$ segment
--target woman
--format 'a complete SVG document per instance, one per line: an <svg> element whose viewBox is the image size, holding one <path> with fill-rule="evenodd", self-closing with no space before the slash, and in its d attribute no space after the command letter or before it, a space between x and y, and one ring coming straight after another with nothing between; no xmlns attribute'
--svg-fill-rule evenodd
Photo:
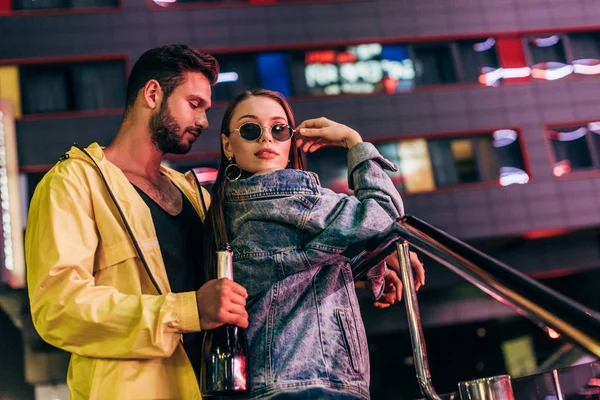
<svg viewBox="0 0 600 400"><path fill-rule="evenodd" d="M213 196L209 214L205 265L214 265L215 244L228 240L234 252L234 279L247 289L249 360L249 398L326 398L369 399L369 363L366 338L355 291L350 259L359 253L369 239L388 228L403 212L401 197L383 169L395 169L371 144L363 143L359 134L350 128L323 118L305 121L295 130L292 112L287 102L280 94L265 90L246 91L234 99L225 112L222 125L222 164L212 191ZM349 183L356 196L337 194L320 186L316 174L303 171L299 149L313 151L325 145L344 146L348 148ZM384 307L400 297L401 285L396 275L388 270L388 293L379 305ZM378 298L383 290L385 268L374 268L368 275ZM424 282L424 273L421 268L417 278L418 286ZM293 137L297 131L301 138Z"/></svg>

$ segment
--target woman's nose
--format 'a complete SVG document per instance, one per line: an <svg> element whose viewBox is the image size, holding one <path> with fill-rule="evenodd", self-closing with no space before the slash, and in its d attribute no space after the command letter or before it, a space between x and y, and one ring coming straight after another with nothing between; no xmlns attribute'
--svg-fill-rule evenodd
<svg viewBox="0 0 600 400"><path fill-rule="evenodd" d="M272 137L270 128L266 127L262 127L262 134L259 141L262 142L271 142L273 141L273 137Z"/></svg>

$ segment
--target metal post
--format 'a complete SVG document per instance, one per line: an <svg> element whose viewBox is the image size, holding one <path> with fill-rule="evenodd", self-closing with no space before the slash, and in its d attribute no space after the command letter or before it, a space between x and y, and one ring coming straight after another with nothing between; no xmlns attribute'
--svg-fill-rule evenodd
<svg viewBox="0 0 600 400"><path fill-rule="evenodd" d="M414 282L413 275L413 271L410 265L410 261L409 246L407 241L397 242L397 252L400 263L403 286L404 296L413 351L417 376L421 391L426 398L432 400L442 400L436 392L432 385L427 357L425 344Z"/></svg>

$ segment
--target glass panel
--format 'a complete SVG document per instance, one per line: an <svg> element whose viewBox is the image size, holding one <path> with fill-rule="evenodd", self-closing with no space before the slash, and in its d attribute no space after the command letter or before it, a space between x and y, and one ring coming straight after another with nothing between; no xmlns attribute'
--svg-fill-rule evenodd
<svg viewBox="0 0 600 400"><path fill-rule="evenodd" d="M473 149L473 143L471 139L461 139L459 140L452 140L451 146L452 154L455 160L456 169L459 177L459 181L462 183L474 182L479 180L479 175Z"/></svg>
<svg viewBox="0 0 600 400"><path fill-rule="evenodd" d="M213 96L214 100L230 100L239 93L247 89L255 88L260 86L259 73L257 67L256 54L236 54L234 55L215 55L220 64L221 72L219 76L219 81L213 89Z"/></svg>
<svg viewBox="0 0 600 400"><path fill-rule="evenodd" d="M116 62L108 62L92 63L74 64L72 70L74 93L74 109L79 110L121 108L125 107L125 95L126 81L124 64L121 60Z"/></svg>
<svg viewBox="0 0 600 400"><path fill-rule="evenodd" d="M458 46L465 82L478 82L483 68L491 68L495 70L499 67L498 59L496 51L495 40L494 38L488 38L486 39L458 41Z"/></svg>
<svg viewBox="0 0 600 400"><path fill-rule="evenodd" d="M506 133L500 135L495 132L483 133L467 137L436 139L427 139L421 138L377 143L376 146L382 156L398 166L398 172L386 171L399 191L407 193L428 192L447 186L465 183L496 182L504 186L512 184L527 184L530 178L525 170L517 133L513 130L502 130ZM307 155L307 168L319 174L321 182L324 186L340 192L348 192L346 159L347 149L325 148Z"/></svg>
<svg viewBox="0 0 600 400"><path fill-rule="evenodd" d="M559 35L546 35L548 36L533 37L528 40L528 45L532 58L533 64L548 62L567 63L563 43Z"/></svg>
<svg viewBox="0 0 600 400"><path fill-rule="evenodd" d="M26 10L39 9L60 8L64 8L69 7L69 0L13 0L13 10Z"/></svg>
<svg viewBox="0 0 600 400"><path fill-rule="evenodd" d="M23 114L54 112L123 108L125 104L126 75L124 60L115 61L105 61L62 64L47 64L25 65L20 66L20 80Z"/></svg>
<svg viewBox="0 0 600 400"><path fill-rule="evenodd" d="M21 81L21 91L23 114L67 111L72 108L70 105L71 101L68 90L68 74L64 67L58 65L52 66L22 66L20 71Z"/></svg>
<svg viewBox="0 0 600 400"><path fill-rule="evenodd" d="M417 45L413 46L415 62L415 67L417 75L417 85L421 86L426 85L437 85L457 82L456 74L452 60L452 56L449 46L444 44L439 45Z"/></svg>
<svg viewBox="0 0 600 400"><path fill-rule="evenodd" d="M455 162L451 150L451 141L444 139L442 140L432 140L428 141L428 147L435 178L436 186L452 185L460 183L457 169L456 171Z"/></svg>
<svg viewBox="0 0 600 400"><path fill-rule="evenodd" d="M407 193L430 191L435 190L435 183L426 140L422 139L415 139L417 140L403 141L399 142L398 145L400 158L399 169L403 179L403 188Z"/></svg>
<svg viewBox="0 0 600 400"><path fill-rule="evenodd" d="M76 8L93 7L118 7L118 0L70 0L70 7Z"/></svg>
<svg viewBox="0 0 600 400"><path fill-rule="evenodd" d="M586 32L584 33L577 33L569 34L570 44L574 60L589 59L591 58L600 59L600 32Z"/></svg>
<svg viewBox="0 0 600 400"><path fill-rule="evenodd" d="M587 128L579 126L580 127L574 127L556 128L551 134L552 147L554 151L557 164L564 166L567 172L575 170L579 170L592 168L593 164L586 136L588 133Z"/></svg>
<svg viewBox="0 0 600 400"><path fill-rule="evenodd" d="M258 68L260 77L261 87L279 92L287 97L292 95L288 70L289 70L287 60L284 53L267 53L265 54L259 54L257 58Z"/></svg>

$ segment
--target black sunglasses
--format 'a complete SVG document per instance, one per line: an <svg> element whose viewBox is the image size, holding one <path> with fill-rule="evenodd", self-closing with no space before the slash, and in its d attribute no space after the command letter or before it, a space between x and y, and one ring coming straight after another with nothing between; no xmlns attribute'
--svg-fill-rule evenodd
<svg viewBox="0 0 600 400"><path fill-rule="evenodd" d="M293 135L295 131L292 127L286 124L275 124L270 127L261 127L258 123L248 122L241 125L239 128L232 131L229 133L238 132L241 137L247 140L252 141L258 140L263 134L263 129L269 129L272 136L276 141L284 142L290 139Z"/></svg>

